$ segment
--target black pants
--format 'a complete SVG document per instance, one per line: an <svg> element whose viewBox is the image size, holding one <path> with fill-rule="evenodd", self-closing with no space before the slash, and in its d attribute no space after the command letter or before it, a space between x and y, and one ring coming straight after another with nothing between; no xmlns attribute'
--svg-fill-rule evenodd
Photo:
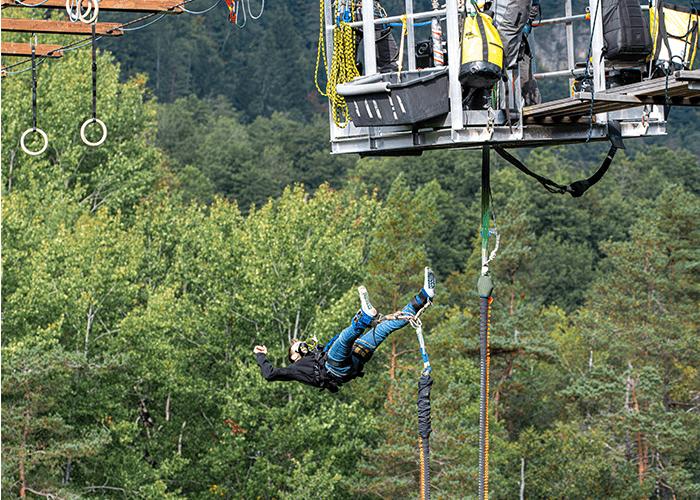
<svg viewBox="0 0 700 500"><path fill-rule="evenodd" d="M375 32L377 70L381 73L386 73L398 71L398 60L399 50L395 40L391 32L391 27L383 28L377 25ZM364 52L359 52L363 38L363 31L359 29L354 30L355 36L355 51L358 69L364 74L362 64L357 56Z"/></svg>

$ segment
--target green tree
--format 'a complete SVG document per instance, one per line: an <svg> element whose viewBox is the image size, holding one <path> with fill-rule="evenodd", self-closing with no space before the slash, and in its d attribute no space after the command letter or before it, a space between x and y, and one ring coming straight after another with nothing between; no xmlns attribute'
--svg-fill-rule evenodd
<svg viewBox="0 0 700 500"><path fill-rule="evenodd" d="M690 498L698 492L698 484L690 480L692 473L683 466L693 450L690 444L697 440L698 414L691 400L698 386L697 371L698 353L694 340L698 327L698 234L698 198L675 185L666 187L654 204L641 212L641 221L631 228L631 241L610 243L604 246L610 260L610 271L598 284L582 317L582 353L574 351L566 357L576 359L578 366L574 384L566 393L575 403L581 419L605 433L616 456L636 465L639 483L664 498L672 494L679 498Z"/></svg>
<svg viewBox="0 0 700 500"><path fill-rule="evenodd" d="M82 354L70 354L54 341L30 342L12 341L3 346L2 386L3 408L2 431L2 493L8 497L23 498L34 495L76 499L82 498L80 490L70 483L71 464L92 455L96 456L109 442L109 432L97 425L77 429L62 410L61 400L71 396L72 378L76 373L92 378L95 373L106 368L89 362ZM118 365L118 359L111 362Z"/></svg>

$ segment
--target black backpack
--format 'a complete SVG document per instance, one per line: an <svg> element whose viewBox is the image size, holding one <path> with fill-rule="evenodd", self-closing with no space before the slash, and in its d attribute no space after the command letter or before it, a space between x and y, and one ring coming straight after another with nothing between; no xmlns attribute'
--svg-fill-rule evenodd
<svg viewBox="0 0 700 500"><path fill-rule="evenodd" d="M639 0L602 0L603 16L603 31L605 43L604 53L607 60L621 62L633 62L645 60L652 52L652 40L647 20L642 12Z"/></svg>

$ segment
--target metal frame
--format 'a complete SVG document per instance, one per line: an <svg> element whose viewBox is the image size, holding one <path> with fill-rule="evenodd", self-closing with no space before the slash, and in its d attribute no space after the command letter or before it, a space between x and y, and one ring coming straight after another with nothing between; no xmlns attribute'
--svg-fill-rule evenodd
<svg viewBox="0 0 700 500"><path fill-rule="evenodd" d="M621 120L622 137L661 136L667 132L662 105L643 105L632 98L622 99L625 112L597 112L592 126L588 114L582 116L580 112L569 121L558 119L535 123L524 113L520 91L520 77L517 70L508 71L508 86L516 92L505 92L505 84L500 84L500 101L490 128L484 111L462 110L462 88L459 82L460 56L460 20L465 13L458 10L458 0L446 0L444 10L413 13L413 0L405 0L405 14L407 21L407 41L405 49L409 71L416 70L414 22L444 15L443 33L447 43L450 112L445 116L430 122L409 126L356 127L351 121L343 128L336 126L331 115L330 122L332 154L357 153L364 155L388 155L419 154L422 150L476 148L491 144L498 144L510 147L532 147L603 140L607 138L607 119ZM614 100L615 92L605 90L605 61L601 56L603 44L602 15L601 0L589 0L590 22L593 31L592 46L592 65L594 94L585 93L596 102ZM570 0L566 0L566 16L542 21L538 25L555 24L566 24L568 70L538 74L534 78L567 77L572 82L575 75L585 72L574 67L573 22L585 19L586 15L573 15ZM362 4L363 18L362 22L348 23L353 27L361 27L366 34L372 32L375 24L402 21L402 15L375 20L373 4L366 0ZM363 36L363 49L366 77L377 73L375 36ZM325 10L328 70L332 63L332 38L335 22L330 3L325 1ZM571 107L580 111L582 93L571 97ZM509 125L506 115L504 98L507 94L512 118Z"/></svg>

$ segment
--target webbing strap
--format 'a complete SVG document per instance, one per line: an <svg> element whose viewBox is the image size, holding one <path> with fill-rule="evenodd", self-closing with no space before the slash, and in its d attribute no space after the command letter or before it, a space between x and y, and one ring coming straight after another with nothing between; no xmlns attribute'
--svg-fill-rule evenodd
<svg viewBox="0 0 700 500"><path fill-rule="evenodd" d="M607 171L613 159L618 148L614 145L611 145L609 152L601 165L595 173L587 179L576 181L566 186L558 184L529 170L523 163L499 146L493 145L494 150L502 157L524 173L534 178L543 185L544 188L551 193L558 194L562 194L569 193L575 198L582 196L589 188L597 183L604 175Z"/></svg>
<svg viewBox="0 0 700 500"><path fill-rule="evenodd" d="M96 45L95 22L92 25L92 92L93 90L92 116L93 122L96 118L97 89L97 74L96 51Z"/></svg>
<svg viewBox="0 0 700 500"><path fill-rule="evenodd" d="M36 36L37 35L33 34L33 43L30 43L31 47L32 73L32 98L33 120L33 131L36 132L37 128L37 98L36 89L37 85L36 70Z"/></svg>
<svg viewBox="0 0 700 500"><path fill-rule="evenodd" d="M481 38L482 50L482 54L483 60L487 62L489 61L488 54L489 50L488 45L487 35L485 29L484 23L480 12L475 13L476 21L479 32Z"/></svg>

